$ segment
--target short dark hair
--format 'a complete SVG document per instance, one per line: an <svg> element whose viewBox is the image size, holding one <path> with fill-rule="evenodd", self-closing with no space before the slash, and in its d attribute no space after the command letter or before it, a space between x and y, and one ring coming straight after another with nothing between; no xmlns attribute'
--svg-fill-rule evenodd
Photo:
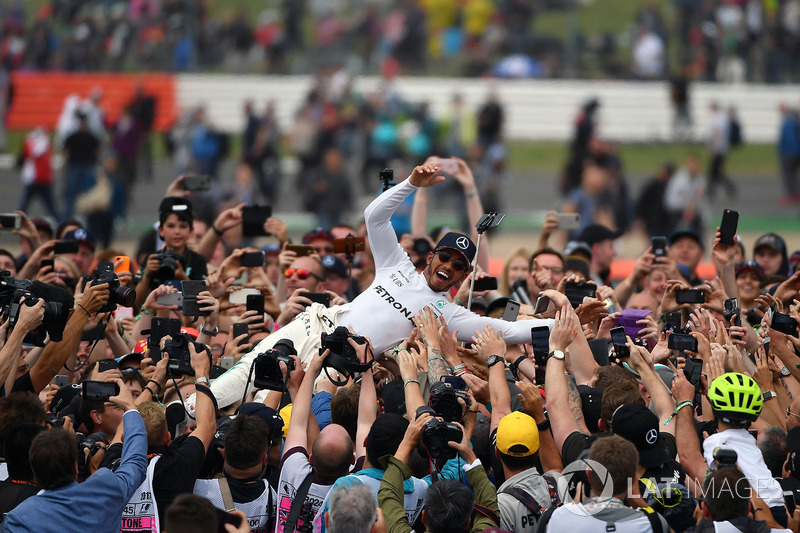
<svg viewBox="0 0 800 533"><path fill-rule="evenodd" d="M3 454L7 464L9 479L19 481L25 481L32 482L34 478L30 463L29 451L33 440L40 432L45 431L45 427L39 424L26 423L17 426L9 430L4 441Z"/></svg>
<svg viewBox="0 0 800 533"><path fill-rule="evenodd" d="M448 479L443 479L429 486L425 494L424 503L427 529L432 533L448 533L452 531L463 531L471 518L474 508L474 498L471 491L460 481Z"/></svg>
<svg viewBox="0 0 800 533"><path fill-rule="evenodd" d="M633 384L630 381L624 380L612 384L604 389L603 395L601 401L601 418L606 425L606 429L611 429L611 422L613 414L619 406L626 404L633 404L646 405L638 386Z"/></svg>
<svg viewBox="0 0 800 533"><path fill-rule="evenodd" d="M338 424L344 427L351 438L355 443L358 420L359 398L361 387L360 383L349 387L340 388L333 397L330 402L331 416L331 423Z"/></svg>
<svg viewBox="0 0 800 533"><path fill-rule="evenodd" d="M73 434L63 429L51 429L39 433L32 441L29 454L30 463L37 485L46 490L53 490L76 481L74 468L78 458L78 451L75 438Z"/></svg>
<svg viewBox="0 0 800 533"><path fill-rule="evenodd" d="M16 265L16 259L14 255L8 250L4 248L0 248L0 256L4 256L9 257Z"/></svg>
<svg viewBox="0 0 800 533"><path fill-rule="evenodd" d="M366 458L373 467L380 468L380 458L387 455L394 455L403 439L409 423L403 416L395 413L384 413L377 417L373 423L368 434L366 442Z"/></svg>
<svg viewBox="0 0 800 533"><path fill-rule="evenodd" d="M633 443L616 434L596 440L590 448L589 458L603 466L606 470L605 477L601 480L595 469L591 469L590 482L593 492L600 494L607 483L611 481L613 488L613 495L624 493L627 489L629 480L631 480L637 471L639 460L638 450Z"/></svg>
<svg viewBox="0 0 800 533"><path fill-rule="evenodd" d="M166 509L164 529L170 533L217 533L218 527L217 510L210 501L206 498L192 494L182 494L177 496L171 505Z"/></svg>
<svg viewBox="0 0 800 533"><path fill-rule="evenodd" d="M552 255L557 256L564 266L564 258L562 254L558 251L554 249L549 247L545 247L540 249L533 252L528 262L528 267L530 272L532 270L535 259L542 255Z"/></svg>
<svg viewBox="0 0 800 533"><path fill-rule="evenodd" d="M770 426L762 431L763 438L757 443L766 465L775 478L782 478L782 469L787 459L788 454L787 441L787 432L778 426Z"/></svg>
<svg viewBox="0 0 800 533"><path fill-rule="evenodd" d="M266 453L268 442L269 430L265 421L257 416L239 414L231 423L225 439L225 462L235 468L242 470L260 464Z"/></svg>
<svg viewBox="0 0 800 533"><path fill-rule="evenodd" d="M39 399L33 392L14 392L6 396L0 398L0 444L2 444L9 430L16 426L27 423L44 425L46 417L46 412Z"/></svg>
<svg viewBox="0 0 800 533"><path fill-rule="evenodd" d="M735 467L724 467L712 471L703 483L703 490L704 500L713 521L725 521L734 518L748 515L750 499L750 485L745 475Z"/></svg>
<svg viewBox="0 0 800 533"><path fill-rule="evenodd" d="M520 471L527 470L534 467L537 463L538 453L534 453L530 455L522 457L513 456L499 452L501 462L508 468L513 471Z"/></svg>
<svg viewBox="0 0 800 533"><path fill-rule="evenodd" d="M614 365L612 366L600 366L595 370L596 380L594 386L599 387L604 389L621 380L629 381L635 385L638 383L634 375L623 367Z"/></svg>
<svg viewBox="0 0 800 533"><path fill-rule="evenodd" d="M79 407L79 416L89 433L95 433L95 424L91 416L91 411L96 411L104 414L106 406L104 401L100 400L91 400L81 397Z"/></svg>

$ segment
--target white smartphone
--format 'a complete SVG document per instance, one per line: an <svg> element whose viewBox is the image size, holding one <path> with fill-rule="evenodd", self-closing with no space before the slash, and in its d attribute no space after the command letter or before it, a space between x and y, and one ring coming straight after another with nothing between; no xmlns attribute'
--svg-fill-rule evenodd
<svg viewBox="0 0 800 533"><path fill-rule="evenodd" d="M183 301L183 294L180 292L173 292L158 296L157 301L160 305L171 306L175 306L182 307Z"/></svg>
<svg viewBox="0 0 800 533"><path fill-rule="evenodd" d="M442 171L448 174L454 174L458 172L458 161L452 158L439 159L438 165Z"/></svg>
<svg viewBox="0 0 800 533"><path fill-rule="evenodd" d="M229 303L233 305L245 305L247 302L247 295L258 295L262 294L258 289L250 288L243 288L238 290L234 291L229 294Z"/></svg>
<svg viewBox="0 0 800 533"><path fill-rule="evenodd" d="M576 213L557 213L558 227L559 229L572 230L580 228L580 214Z"/></svg>
<svg viewBox="0 0 800 533"><path fill-rule="evenodd" d="M119 306L121 307L117 307L115 314L115 320L121 320L127 318L133 318L134 316L133 308L129 307L123 307Z"/></svg>
<svg viewBox="0 0 800 533"><path fill-rule="evenodd" d="M227 370L228 369L232 368L234 365L234 357L232 356L221 356L219 366Z"/></svg>

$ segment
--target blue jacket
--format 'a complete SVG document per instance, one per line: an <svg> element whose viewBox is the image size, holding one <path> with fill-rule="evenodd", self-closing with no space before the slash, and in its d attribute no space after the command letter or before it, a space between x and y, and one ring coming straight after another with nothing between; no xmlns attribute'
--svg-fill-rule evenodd
<svg viewBox="0 0 800 533"><path fill-rule="evenodd" d="M75 482L57 489L44 491L24 501L7 516L5 530L9 532L36 532L51 531L83 533L87 531L110 532L120 530L123 509L145 478L147 465L147 439L144 423L138 411L130 410L123 415L124 431L124 441L121 462L115 473L106 468L99 469L82 484Z"/></svg>
<svg viewBox="0 0 800 533"><path fill-rule="evenodd" d="M796 117L792 116L787 116L782 120L780 135L778 145L778 150L781 157L800 157L800 125Z"/></svg>

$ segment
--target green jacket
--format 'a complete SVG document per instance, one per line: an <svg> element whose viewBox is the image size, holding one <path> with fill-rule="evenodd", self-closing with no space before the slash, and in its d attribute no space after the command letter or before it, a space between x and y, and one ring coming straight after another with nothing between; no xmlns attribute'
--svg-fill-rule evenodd
<svg viewBox="0 0 800 533"><path fill-rule="evenodd" d="M378 494L378 501L384 515L388 533L408 533L413 531L408 522L404 506L403 481L412 476L412 472L407 465L394 457L389 457L385 471ZM467 473L467 479L474 491L476 503L489 508L499 517L499 511L495 487L488 478L482 465L471 469ZM490 527L500 527L489 518L478 513L470 531L476 533Z"/></svg>

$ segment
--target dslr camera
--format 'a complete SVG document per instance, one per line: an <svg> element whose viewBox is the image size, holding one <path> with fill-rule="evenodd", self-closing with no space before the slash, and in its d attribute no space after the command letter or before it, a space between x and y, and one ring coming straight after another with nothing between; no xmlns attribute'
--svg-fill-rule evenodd
<svg viewBox="0 0 800 533"><path fill-rule="evenodd" d="M254 371L254 384L256 388L280 391L284 390L285 385L282 371L279 363L282 362L287 366L287 374L293 371L295 367L294 360L289 356L298 354L290 339L281 339L270 349L258 355L254 361L253 365Z"/></svg>
<svg viewBox="0 0 800 533"><path fill-rule="evenodd" d="M156 256L160 262L160 265L154 276L153 280L156 285L159 285L166 281L175 279L175 274L181 263L181 255L175 251L170 249L163 249L158 252Z"/></svg>
<svg viewBox="0 0 800 533"><path fill-rule="evenodd" d="M168 356L168 361L167 370L172 376L181 375L194 376L195 373L191 363L191 359L190 344L193 344L197 352L203 351L207 351L206 347L201 343L194 342L188 334L184 333L180 333L165 342L164 351Z"/></svg>
<svg viewBox="0 0 800 533"><path fill-rule="evenodd" d="M354 348L347 340L351 338L358 344L366 344L366 338L351 333L345 326L339 326L330 334L322 333L320 355L328 348L330 352L323 364L323 368L327 376L336 386L343 386L354 374L368 370L372 362L361 364ZM343 376L343 380L335 380L331 378L327 368L332 368Z"/></svg>
<svg viewBox="0 0 800 533"><path fill-rule="evenodd" d="M10 272L5 270L0 270L0 288L1 300L6 303L2 307L2 312L9 320L11 330L18 322L22 306L32 307L38 303L38 297L32 293L31 289L35 287L33 282L29 280L21 280L11 277ZM44 294L40 295L46 300L44 306L44 316L41 324L27 334L23 342L41 347L45 345L45 339L49 335L51 341L58 342L62 340L65 326L69 316L69 308L65 308L62 302L49 300L53 299L53 295ZM46 288L61 291L57 288L37 282L39 288ZM6 299L9 294L11 299Z"/></svg>
<svg viewBox="0 0 800 533"><path fill-rule="evenodd" d="M460 427L439 417L434 417L426 423L422 430L420 439L423 450L432 459L436 461L446 461L455 458L457 454L457 450L449 446L448 442L452 441L459 442L463 439L463 433Z"/></svg>
<svg viewBox="0 0 800 533"><path fill-rule="evenodd" d="M737 452L733 448L722 446L714 448L713 453L713 458L717 465L717 469L729 467L736 467L736 463L738 458Z"/></svg>
<svg viewBox="0 0 800 533"><path fill-rule="evenodd" d="M462 390L454 387L450 383L444 382L436 382L431 385L431 390L429 398L429 405L436 413L436 414L447 422L461 422L463 415L463 409L457 400L461 397L468 406L469 399L466 393Z"/></svg>
<svg viewBox="0 0 800 533"><path fill-rule="evenodd" d="M98 312L107 312L114 311L118 305L126 307L131 307L136 299L136 294L134 289L127 287L121 285L118 277L114 270L113 263L106 261L99 261L97 267L92 274L91 280L91 286L107 283L109 290L109 298L107 303Z"/></svg>

